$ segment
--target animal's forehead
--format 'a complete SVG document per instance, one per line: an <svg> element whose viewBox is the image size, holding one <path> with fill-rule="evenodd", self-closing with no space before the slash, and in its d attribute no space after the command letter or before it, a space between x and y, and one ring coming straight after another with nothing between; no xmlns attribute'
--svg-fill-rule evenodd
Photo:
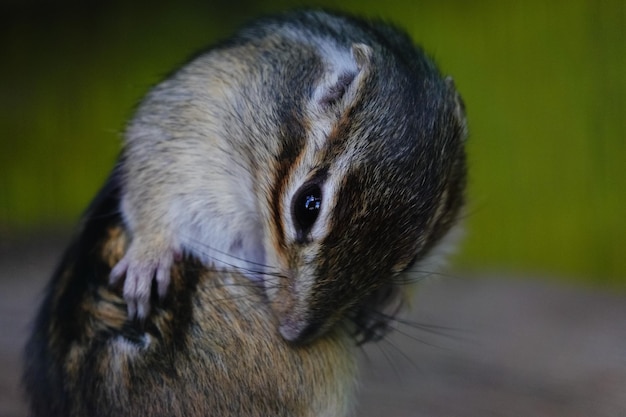
<svg viewBox="0 0 626 417"><path fill-rule="evenodd" d="M450 149L445 146L435 132L429 132L425 130L412 130L403 125L390 123L376 127L364 126L354 123L340 123L333 130L317 156L317 165L335 170L354 172L366 180L371 177L372 180L380 177L402 182L400 176L410 176L413 171L419 170L421 165L434 162Z"/></svg>

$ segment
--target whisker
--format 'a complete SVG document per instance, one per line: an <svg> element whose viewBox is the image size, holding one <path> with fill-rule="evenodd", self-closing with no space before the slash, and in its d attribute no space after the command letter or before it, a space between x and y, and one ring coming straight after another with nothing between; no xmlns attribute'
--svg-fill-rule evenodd
<svg viewBox="0 0 626 417"><path fill-rule="evenodd" d="M459 342L471 342L471 338L467 337L467 329L418 322L408 320L393 316L390 316L378 311L372 311L371 314L380 318L388 323L395 323L398 325L387 324L390 330L408 338L433 347L447 349L447 347L427 341L416 336L408 331L402 329L403 326L409 329L419 331L449 340Z"/></svg>
<svg viewBox="0 0 626 417"><path fill-rule="evenodd" d="M216 252L229 258L248 263L257 266L264 268L275 269L273 270L279 269L278 267L253 261L234 255L231 253L218 249L196 239L192 239L197 246L203 247L211 251ZM218 260L222 262L220 259L213 257L213 258Z"/></svg>
<svg viewBox="0 0 626 417"><path fill-rule="evenodd" d="M266 276L271 277L280 278L285 276L279 272L271 272L249 268L242 267L222 260L213 256L213 259L223 264L228 268L232 268L234 270L246 272L252 274L257 274L261 276ZM191 270L197 271L206 270L210 272L214 272L219 273L225 270L216 266L208 267L199 266Z"/></svg>
<svg viewBox="0 0 626 417"><path fill-rule="evenodd" d="M394 326L390 325L389 328L394 332L407 338L420 343L424 345L441 349L445 349L445 346L440 345L426 340L409 333L402 330L396 326ZM441 336L445 336L443 335L438 335Z"/></svg>
<svg viewBox="0 0 626 417"><path fill-rule="evenodd" d="M363 344L358 344L357 347L360 351L361 355L368 364L369 365L373 364L374 362L367 350L365 349L365 345Z"/></svg>
<svg viewBox="0 0 626 417"><path fill-rule="evenodd" d="M396 377L400 378L400 373L395 362L392 359L388 352L384 349L381 343L376 343L375 345L380 351L385 358L385 359L390 366L393 371L396 375Z"/></svg>
<svg viewBox="0 0 626 417"><path fill-rule="evenodd" d="M441 336L452 338L456 337L443 332L465 332L464 329L434 324L431 324L412 321L378 311L371 311L370 314L378 317L384 320L390 321L418 330Z"/></svg>
<svg viewBox="0 0 626 417"><path fill-rule="evenodd" d="M419 367L415 361L404 351L398 346L391 341L391 340L387 338L383 338L381 341L385 343L389 346L393 348L397 352L409 363L414 367L414 368L419 370Z"/></svg>
<svg viewBox="0 0 626 417"><path fill-rule="evenodd" d="M438 326L428 325L421 323L402 322L401 324L411 329L416 330L433 335L450 340L457 341L468 341L468 338L466 336L462 336L457 333L465 332L467 331L460 329L442 326ZM407 332L403 331L397 326L393 326L392 329L400 334L406 335L411 338L411 335ZM452 334L448 332L454 332L458 334Z"/></svg>

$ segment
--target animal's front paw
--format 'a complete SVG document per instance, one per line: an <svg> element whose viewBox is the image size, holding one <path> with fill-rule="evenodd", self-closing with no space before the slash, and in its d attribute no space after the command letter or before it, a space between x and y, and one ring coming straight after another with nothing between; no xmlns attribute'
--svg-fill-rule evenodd
<svg viewBox="0 0 626 417"><path fill-rule="evenodd" d="M156 279L159 296L163 297L166 295L170 280L170 272L174 259L174 250L148 252L139 250L135 245L131 244L125 256L115 265L110 274L110 283L115 284L125 275L123 295L128 307L128 314L130 319L137 317L141 319L147 317L150 311L150 297L153 278Z"/></svg>

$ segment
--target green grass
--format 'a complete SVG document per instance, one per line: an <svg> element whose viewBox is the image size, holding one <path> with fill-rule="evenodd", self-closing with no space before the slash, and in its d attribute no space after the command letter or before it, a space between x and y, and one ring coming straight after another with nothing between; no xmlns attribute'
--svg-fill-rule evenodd
<svg viewBox="0 0 626 417"><path fill-rule="evenodd" d="M515 270L566 277L583 282L626 288L626 170L626 6L623 1L519 2L388 2L350 0L342 3L344 9L391 20L406 28L436 59L445 72L453 75L467 105L471 132L468 148L471 169L467 221L468 236L457 260L461 268ZM93 6L13 10L0 38L2 56L0 102L3 115L0 119L0 233L13 233L58 225L70 228L111 169L121 144L120 133L136 102L149 87L191 54L217 38L227 36L235 25L262 11L283 9L297 4L286 0L266 4L249 2L233 11L193 2L171 5L112 2L91 11Z"/></svg>

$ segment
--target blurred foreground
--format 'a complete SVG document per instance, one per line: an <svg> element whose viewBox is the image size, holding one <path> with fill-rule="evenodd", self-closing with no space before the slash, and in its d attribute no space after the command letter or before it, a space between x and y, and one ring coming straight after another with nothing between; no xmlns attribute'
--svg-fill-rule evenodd
<svg viewBox="0 0 626 417"><path fill-rule="evenodd" d="M362 384L356 416L497 417L518 416L617 417L626 415L626 320L626 297L521 280L482 278L464 279L448 277L422 283L413 311L407 319L410 324L397 324L398 329L390 339L366 347L362 356ZM67 240L59 237L0 243L0 406L0 417L26 416L26 408L19 396L20 352L28 332L28 325L39 302L42 290Z"/></svg>

